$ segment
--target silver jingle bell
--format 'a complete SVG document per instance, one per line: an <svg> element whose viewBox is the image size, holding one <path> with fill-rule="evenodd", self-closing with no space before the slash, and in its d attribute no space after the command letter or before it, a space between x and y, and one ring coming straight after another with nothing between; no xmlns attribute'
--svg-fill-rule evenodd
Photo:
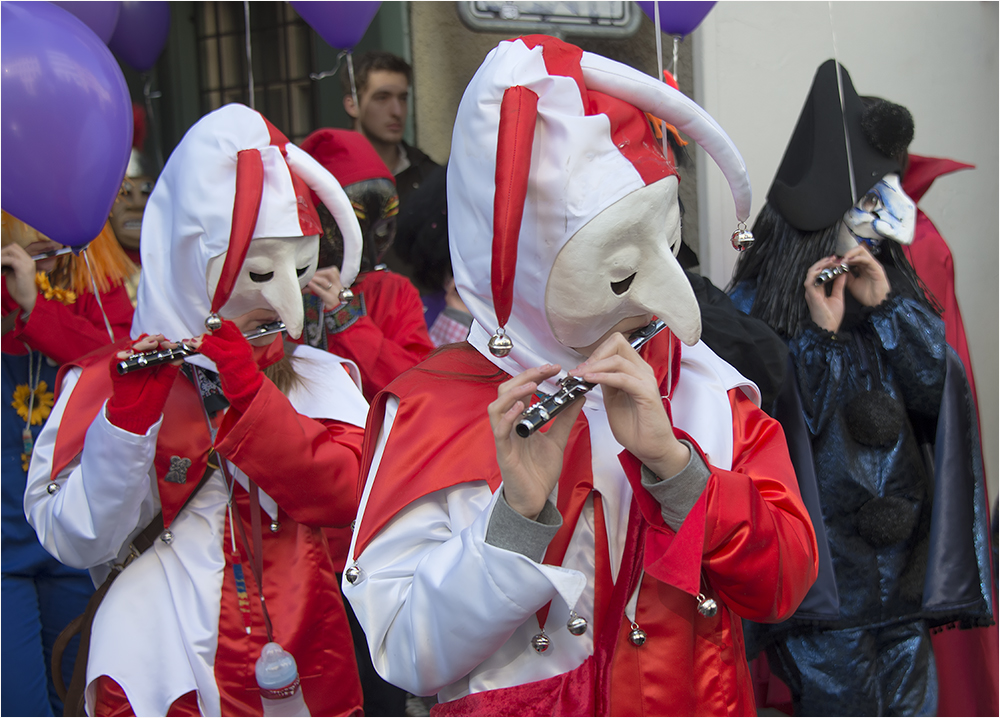
<svg viewBox="0 0 1000 718"><path fill-rule="evenodd" d="M491 337L488 343L489 350L495 357L502 358L510 354L513 347L513 343L509 337L507 337L503 329L499 328Z"/></svg>
<svg viewBox="0 0 1000 718"><path fill-rule="evenodd" d="M52 481L46 486L47 493L51 495L57 493L60 489L60 485L54 481Z"/></svg>
<svg viewBox="0 0 1000 718"><path fill-rule="evenodd" d="M647 640L647 636L646 632L634 624L628 638L632 644L637 647L641 647Z"/></svg>
<svg viewBox="0 0 1000 718"><path fill-rule="evenodd" d="M361 570L355 565L353 565L347 569L344 574L348 582L352 585L356 583L360 576Z"/></svg>
<svg viewBox="0 0 1000 718"><path fill-rule="evenodd" d="M715 600L711 598L707 598L704 594L699 593L696 598L698 601L697 610L702 616L710 618L715 616L718 610L718 606Z"/></svg>
<svg viewBox="0 0 1000 718"><path fill-rule="evenodd" d="M206 318L205 322L205 326L209 331L213 332L221 328L222 324L222 320L217 313L212 313Z"/></svg>
<svg viewBox="0 0 1000 718"><path fill-rule="evenodd" d="M581 636L587 631L588 623L586 619L574 613L573 613L567 623L567 629L569 633L575 636Z"/></svg>
<svg viewBox="0 0 1000 718"><path fill-rule="evenodd" d="M338 298L341 303L346 303L351 301L355 297L351 289L347 287L341 289L338 295Z"/></svg>
<svg viewBox="0 0 1000 718"><path fill-rule="evenodd" d="M531 646L539 654L546 652L550 646L550 640L546 634L542 631L531 639Z"/></svg>
<svg viewBox="0 0 1000 718"><path fill-rule="evenodd" d="M281 527L280 521L275 520L270 523L270 532L274 533L278 532Z"/></svg>
<svg viewBox="0 0 1000 718"><path fill-rule="evenodd" d="M754 235L744 227L740 227L731 235L731 242L734 249L738 252L743 252L750 248L754 242Z"/></svg>
<svg viewBox="0 0 1000 718"><path fill-rule="evenodd" d="M160 535L160 539L164 544L168 545L172 544L174 538L172 532L168 530L164 530Z"/></svg>

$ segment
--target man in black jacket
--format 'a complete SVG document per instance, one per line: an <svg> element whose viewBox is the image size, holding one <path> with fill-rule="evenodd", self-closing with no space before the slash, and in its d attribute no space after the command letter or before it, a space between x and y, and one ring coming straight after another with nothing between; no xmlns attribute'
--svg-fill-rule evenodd
<svg viewBox="0 0 1000 718"><path fill-rule="evenodd" d="M395 177L401 206L405 204L408 194L418 187L432 169L438 165L420 150L403 141L413 70L405 60L386 51L368 51L353 59L356 97L352 94L348 73L342 73L345 110L353 120L353 129L365 135Z"/></svg>

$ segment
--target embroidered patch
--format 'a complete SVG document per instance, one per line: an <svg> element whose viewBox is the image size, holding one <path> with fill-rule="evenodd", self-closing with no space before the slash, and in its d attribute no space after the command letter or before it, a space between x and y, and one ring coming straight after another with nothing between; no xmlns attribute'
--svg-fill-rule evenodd
<svg viewBox="0 0 1000 718"><path fill-rule="evenodd" d="M328 334L333 334L341 332L353 325L360 317L367 316L366 307L363 294L357 293L350 301L325 314L325 322Z"/></svg>
<svg viewBox="0 0 1000 718"><path fill-rule="evenodd" d="M186 474L188 469L191 465L191 460L187 458L183 458L176 456L171 456L170 461L170 467L164 478L165 481L173 483L182 484L186 482Z"/></svg>

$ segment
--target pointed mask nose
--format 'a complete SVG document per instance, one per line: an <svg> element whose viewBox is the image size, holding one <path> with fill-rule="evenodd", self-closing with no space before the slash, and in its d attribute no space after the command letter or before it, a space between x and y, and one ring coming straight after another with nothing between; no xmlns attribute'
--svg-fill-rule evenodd
<svg viewBox="0 0 1000 718"><path fill-rule="evenodd" d="M676 177L668 177L628 195L599 214L572 237L557 255L546 287L545 304L549 324L559 342L568 347L587 347L597 341L621 320L645 314L654 314L663 320L679 339L692 346L699 340L701 327L700 312L692 288L670 248L679 239L680 227Z"/></svg>
<svg viewBox="0 0 1000 718"><path fill-rule="evenodd" d="M302 295L298 277L294 266L276 267L274 277L261 289L261 296L277 313L286 326L286 331L291 338L296 339L302 334L304 314Z"/></svg>

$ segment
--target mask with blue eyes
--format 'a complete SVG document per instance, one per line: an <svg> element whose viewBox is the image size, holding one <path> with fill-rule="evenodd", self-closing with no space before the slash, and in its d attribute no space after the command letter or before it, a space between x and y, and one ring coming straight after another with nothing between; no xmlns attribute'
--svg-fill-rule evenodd
<svg viewBox="0 0 1000 718"><path fill-rule="evenodd" d="M907 245L913 242L916 219L916 205L903 191L898 174L892 173L887 175L873 187L844 215L838 235L837 254L842 256L859 243L865 243L873 254L878 254L882 240L888 239Z"/></svg>

